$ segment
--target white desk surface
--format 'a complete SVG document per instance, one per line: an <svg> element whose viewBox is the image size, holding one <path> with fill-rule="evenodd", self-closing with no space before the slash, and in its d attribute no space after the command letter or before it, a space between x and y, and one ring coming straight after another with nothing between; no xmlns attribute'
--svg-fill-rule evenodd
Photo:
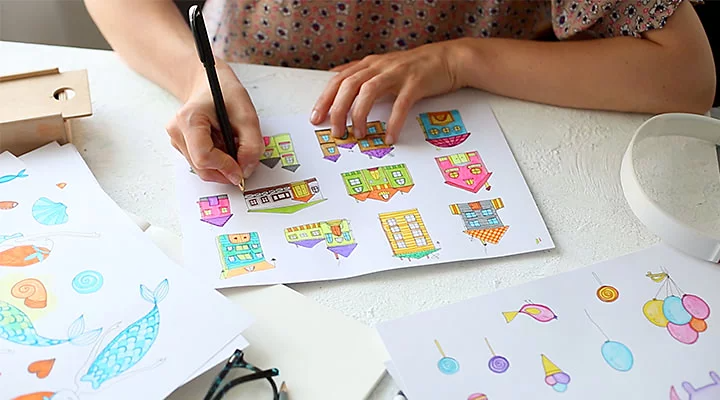
<svg viewBox="0 0 720 400"><path fill-rule="evenodd" d="M369 325L577 268L644 248L658 241L635 218L624 200L618 174L622 155L633 132L649 116L565 109L492 96L478 92L478 96L486 96L492 106L557 246L555 250L500 259L449 264L436 267L412 268L374 274L345 280L290 285L296 290ZM174 98L128 68L115 53L106 51L0 42L0 75L53 67L88 70L94 116L77 121L74 126L75 143L103 187L122 208L144 217L152 224L180 234L174 190L173 168L170 155L175 152L163 127L180 105ZM658 189L652 192L656 200L678 212L681 217L714 232L720 231L717 211L720 207L720 181L717 177L718 163L713 146L686 140L678 144L668 137L648 147L642 162L646 174L640 176ZM248 65L235 69L249 92L261 117L295 113L308 113L332 73ZM390 400L396 388L387 377L375 391L372 400ZM687 197L671 196L676 189L683 191ZM240 288L222 291L230 297Z"/></svg>

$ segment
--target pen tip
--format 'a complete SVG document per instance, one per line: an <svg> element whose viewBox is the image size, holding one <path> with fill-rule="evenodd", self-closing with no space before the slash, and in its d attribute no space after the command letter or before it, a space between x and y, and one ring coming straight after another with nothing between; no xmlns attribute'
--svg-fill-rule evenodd
<svg viewBox="0 0 720 400"><path fill-rule="evenodd" d="M280 391L283 392L287 392L287 386L285 382L283 381L281 385Z"/></svg>

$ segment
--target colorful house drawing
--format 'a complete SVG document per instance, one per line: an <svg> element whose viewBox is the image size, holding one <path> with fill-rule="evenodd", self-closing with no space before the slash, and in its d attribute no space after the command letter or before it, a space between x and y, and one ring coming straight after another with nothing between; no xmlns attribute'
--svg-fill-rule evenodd
<svg viewBox="0 0 720 400"><path fill-rule="evenodd" d="M397 164L347 172L341 174L344 181L347 193L351 196L360 201L364 201L368 198L386 202L398 192L407 193L414 187L414 183L409 171L405 164Z"/></svg>
<svg viewBox="0 0 720 400"><path fill-rule="evenodd" d="M358 145L360 152L372 158L382 158L391 152L394 148L385 143L385 124L379 121L372 121L367 123L366 132L366 136L362 139L356 139L353 134L353 130L352 126L347 126L342 138L334 138L331 133L331 129L321 129L315 131L316 136L319 143L325 159L335 162L340 158L340 148L351 149Z"/></svg>
<svg viewBox="0 0 720 400"><path fill-rule="evenodd" d="M418 210L415 209L401 211L384 213L379 214L381 226L391 246L392 251L395 257L411 259L420 259L438 251L429 235L425 225Z"/></svg>
<svg viewBox="0 0 720 400"><path fill-rule="evenodd" d="M227 194L218 195L199 198L198 204L200 209L201 221L220 227L224 226L232 216L229 198Z"/></svg>
<svg viewBox="0 0 720 400"><path fill-rule="evenodd" d="M249 233L231 234L219 235L216 240L217 247L221 258L222 270L221 275L221 279L226 279L236 276L275 268L274 265L266 261L257 231Z"/></svg>
<svg viewBox="0 0 720 400"><path fill-rule="evenodd" d="M255 212L278 213L291 214L324 201L326 200L322 195L319 184L316 178L310 178L310 179L274 186L244 192L245 201L249 212Z"/></svg>
<svg viewBox="0 0 720 400"><path fill-rule="evenodd" d="M426 141L437 147L445 148L449 148L457 146L464 142L470 136L470 132L467 131L458 110L451 110L447 111L420 113L417 119L426 137Z"/></svg>
<svg viewBox="0 0 720 400"><path fill-rule="evenodd" d="M488 181L492 173L488 171L477 151L470 151L472 152L459 153L447 156L436 157L435 160L447 184L476 194L483 185L487 191L491 189Z"/></svg>
<svg viewBox="0 0 720 400"><path fill-rule="evenodd" d="M344 219L340 219L307 224L288 228L285 229L285 236L288 243L307 248L312 248L321 242L325 242L327 249L333 253L337 260L341 256L347 258L357 246L357 244L351 230L348 220Z"/></svg>
<svg viewBox="0 0 720 400"><path fill-rule="evenodd" d="M464 233L481 241L484 246L488 243L497 244L510 227L502 223L497 211L505 207L501 198L496 198L491 200L484 200L466 203L451 204L449 207L452 214L461 216L465 227Z"/></svg>
<svg viewBox="0 0 720 400"><path fill-rule="evenodd" d="M270 168L274 168L280 161L282 168L294 172L300 167L290 134L285 133L272 136L263 137L265 145L265 150L260 159L261 162Z"/></svg>

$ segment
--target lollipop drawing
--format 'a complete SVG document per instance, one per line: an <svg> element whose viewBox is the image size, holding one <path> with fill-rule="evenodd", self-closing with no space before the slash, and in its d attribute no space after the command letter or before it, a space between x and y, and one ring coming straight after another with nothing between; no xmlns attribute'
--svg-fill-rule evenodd
<svg viewBox="0 0 720 400"><path fill-rule="evenodd" d="M16 233L9 235L0 235L0 267L25 267L43 262L51 255L55 244L51 238L60 236L83 237L98 237L99 233L53 232L55 233L40 234L25 236L21 233Z"/></svg>
<svg viewBox="0 0 720 400"><path fill-rule="evenodd" d="M547 306L540 304L532 303L528 301L517 311L512 311L502 312L503 316L508 324L515 319L520 314L527 315L539 322L544 323L550 322L557 319L556 314Z"/></svg>
<svg viewBox="0 0 720 400"><path fill-rule="evenodd" d="M683 292L664 268L660 273L647 272L646 276L656 283L660 283L661 285L654 297L645 303L642 310L644 315L649 322L661 328L665 328L674 339L681 343L690 345L696 343L701 333L707 330L707 320L710 315L710 307L700 296Z"/></svg>
<svg viewBox="0 0 720 400"><path fill-rule="evenodd" d="M488 363L488 367L492 372L497 373L503 373L507 371L510 365L508 359L502 356L496 355L489 342L487 338L484 339L490 351L493 356L491 358Z"/></svg>
<svg viewBox="0 0 720 400"><path fill-rule="evenodd" d="M591 273L600 286L596 291L596 295L599 300L606 303L611 303L617 300L619 296L619 292L614 286L604 285L595 272Z"/></svg>
<svg viewBox="0 0 720 400"><path fill-rule="evenodd" d="M545 383L553 388L557 392L561 393L566 391L571 379L569 375L558 367L548 358L543 354L541 354L542 363L545 374Z"/></svg>
<svg viewBox="0 0 720 400"><path fill-rule="evenodd" d="M58 202L54 202L46 197L42 197L35 202L32 207L32 214L34 219L39 223L43 225L60 225L68 222L69 218L67 212L67 207L65 204Z"/></svg>
<svg viewBox="0 0 720 400"><path fill-rule="evenodd" d="M434 342L442 357L438 362L437 365L438 368L443 374L450 375L457 373L459 370L459 363L453 358L447 357L437 339Z"/></svg>
<svg viewBox="0 0 720 400"><path fill-rule="evenodd" d="M610 340L608 336L602 329L591 317L587 310L584 310L589 320L593 323L606 339L606 340L601 347L601 354L608 365L614 369L621 372L628 372L633 366L634 362L634 358L632 353L628 347L622 343Z"/></svg>

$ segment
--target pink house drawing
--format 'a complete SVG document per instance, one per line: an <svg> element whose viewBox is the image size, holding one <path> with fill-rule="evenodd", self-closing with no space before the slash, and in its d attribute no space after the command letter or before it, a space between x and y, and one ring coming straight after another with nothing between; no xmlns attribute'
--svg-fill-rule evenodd
<svg viewBox="0 0 720 400"><path fill-rule="evenodd" d="M488 171L477 151L469 151L471 152L459 153L435 158L437 164L447 184L473 193L477 193L483 185L487 191L491 189L488 181L492 173Z"/></svg>
<svg viewBox="0 0 720 400"><path fill-rule="evenodd" d="M222 227L232 216L229 199L226 193L221 195L209 196L200 198L198 202L201 214L201 221L217 226Z"/></svg>

